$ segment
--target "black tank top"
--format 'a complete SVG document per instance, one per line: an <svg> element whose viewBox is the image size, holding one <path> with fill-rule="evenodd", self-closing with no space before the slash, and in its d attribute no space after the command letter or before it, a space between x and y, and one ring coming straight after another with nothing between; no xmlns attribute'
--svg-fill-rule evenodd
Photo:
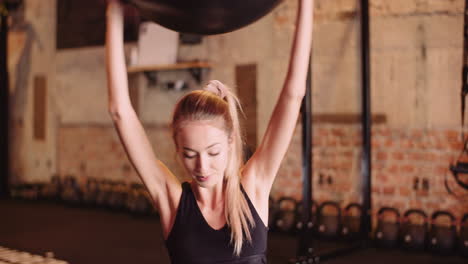
<svg viewBox="0 0 468 264"><path fill-rule="evenodd" d="M250 229L252 240L252 244L245 240L239 257L234 256L233 251L234 247L230 242L230 228L226 224L223 228L216 230L209 226L202 214L199 208L189 182L184 182L181 187L183 189L175 221L166 241L166 245L172 264L207 264L211 263L234 264L262 264L267 263L266 259L267 237L268 229L263 223L245 191L241 185L241 189L247 201L253 217L255 221L255 227Z"/></svg>

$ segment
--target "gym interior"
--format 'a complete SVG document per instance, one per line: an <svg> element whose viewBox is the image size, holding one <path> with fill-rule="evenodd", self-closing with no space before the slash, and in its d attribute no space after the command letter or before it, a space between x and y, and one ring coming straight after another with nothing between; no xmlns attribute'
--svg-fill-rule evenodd
<svg viewBox="0 0 468 264"><path fill-rule="evenodd" d="M468 263L468 158L465 119L465 96L468 92L468 0L315 0L312 49L306 95L294 135L271 190L268 229L268 263L454 263ZM163 239L159 217L145 188L127 156L107 110L106 68L105 64L106 0L2 0L0 4L1 23L0 146L0 264L25 263L64 263L77 264L112 263L170 263ZM265 131L286 74L295 24L298 0L263 1L271 5L263 14L250 21L242 21L241 15L230 28L205 32L196 25L183 24L175 30L154 18L135 0L126 0L125 5L125 53L131 102L159 159L184 182L184 171L177 159L170 129L172 110L181 96L212 79L220 79L236 92L243 106L246 151L254 153ZM238 1L233 6L262 1Z"/></svg>

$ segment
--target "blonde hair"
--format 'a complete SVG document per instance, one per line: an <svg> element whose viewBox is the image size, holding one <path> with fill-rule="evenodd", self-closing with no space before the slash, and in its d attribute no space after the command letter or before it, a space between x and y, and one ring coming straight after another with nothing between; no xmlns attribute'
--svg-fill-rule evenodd
<svg viewBox="0 0 468 264"><path fill-rule="evenodd" d="M179 125L184 121L210 120L218 118L223 118L227 135L233 139L233 147L230 152L228 163L224 176L223 182L225 189L225 215L226 221L231 229L231 238L230 243L234 245L234 254L239 257L244 240L244 234L250 244L252 240L249 228L256 226L249 207L247 201L242 193L240 183L241 173L241 169L243 165L243 144L238 114L238 107L241 111L240 103L236 96L219 81L211 81L205 88L216 85L221 92L216 95L212 89L200 90L196 90L189 93L182 97L177 104L174 111L172 123L172 136L177 148L176 136Z"/></svg>

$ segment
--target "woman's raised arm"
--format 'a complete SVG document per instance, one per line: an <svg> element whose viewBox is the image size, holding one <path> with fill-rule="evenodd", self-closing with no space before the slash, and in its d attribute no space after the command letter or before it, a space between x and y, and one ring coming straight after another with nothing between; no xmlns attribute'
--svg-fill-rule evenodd
<svg viewBox="0 0 468 264"><path fill-rule="evenodd" d="M309 63L312 35L313 13L313 0L299 0L299 4L294 39L291 51L288 70L282 90L271 117L263 139L253 156L246 165L246 169L255 173L245 173L251 178L246 180L251 182L255 182L255 185L269 192L273 183L281 162L284 157L290 143L297 122L302 100L305 94L307 74Z"/></svg>
<svg viewBox="0 0 468 264"><path fill-rule="evenodd" d="M117 0L109 0L107 11L106 56L106 64L108 88L108 109L125 150L129 158L152 197L160 214L164 230L168 230L167 226L171 223L172 218L175 214L179 199L182 191L179 180L156 158L151 145L141 124L131 104L128 91L128 84L127 73L124 56L123 37L123 8L121 3Z"/></svg>

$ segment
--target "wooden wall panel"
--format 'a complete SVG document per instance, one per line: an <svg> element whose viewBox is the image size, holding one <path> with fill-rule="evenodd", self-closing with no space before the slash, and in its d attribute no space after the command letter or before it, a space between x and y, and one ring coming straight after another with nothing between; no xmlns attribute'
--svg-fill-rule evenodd
<svg viewBox="0 0 468 264"><path fill-rule="evenodd" d="M257 146L257 64L247 64L245 65L240 65L236 66L236 85L238 88L238 95L241 102L247 119L245 121L243 126L245 130L246 136L246 142L251 151L255 150Z"/></svg>
<svg viewBox="0 0 468 264"><path fill-rule="evenodd" d="M47 103L47 84L46 77L42 75L34 76L34 83L33 116L33 131L34 139L39 140L45 140L46 136L46 125Z"/></svg>

